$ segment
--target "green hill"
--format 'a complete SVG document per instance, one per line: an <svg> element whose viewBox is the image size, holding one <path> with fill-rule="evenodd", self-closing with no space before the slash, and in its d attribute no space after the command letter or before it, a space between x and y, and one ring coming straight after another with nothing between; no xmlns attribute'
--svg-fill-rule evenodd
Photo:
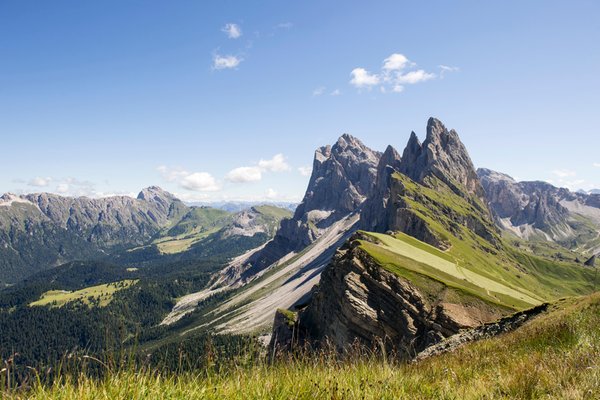
<svg viewBox="0 0 600 400"><path fill-rule="evenodd" d="M244 355L231 359L228 365L219 369L208 367L201 373L162 374L146 369L139 371L133 367L120 372L110 372L102 379L81 378L76 381L69 377L57 381L51 386L35 385L29 390L14 392L14 398L43 399L49 398L68 399L124 398L147 399L161 398L180 399L198 398L207 399L423 399L535 399L539 398L582 399L598 399L600 376L600 338L597 328L600 324L600 294L558 301L545 313L528 322L517 330L497 337L465 345L454 352L432 357L415 363L397 364L378 357L371 353L355 353L342 361L333 354L322 353L317 357L296 356L270 363L258 360L251 361Z"/></svg>

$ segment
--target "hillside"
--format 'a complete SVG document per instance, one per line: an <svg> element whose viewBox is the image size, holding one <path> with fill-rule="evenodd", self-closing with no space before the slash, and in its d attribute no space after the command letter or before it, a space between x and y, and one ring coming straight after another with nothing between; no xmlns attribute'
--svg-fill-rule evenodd
<svg viewBox="0 0 600 400"><path fill-rule="evenodd" d="M202 374L184 372L177 375L161 375L158 380L153 371L139 372L131 369L108 375L101 380L85 379L76 382L68 377L49 386L36 385L30 390L15 393L16 398L44 399L49 398L71 399L124 398L148 399L155 398L258 399L329 399L333 398L356 399L394 399L398 398L425 399L435 398L488 399L518 398L523 399L546 398L580 399L597 397L600 378L600 339L596 330L600 322L600 296L596 294L557 302L545 312L514 331L497 337L465 345L454 352L432 357L411 364L399 364L379 358L372 353L353 353L344 361L327 352L312 358L297 357L279 360L273 363L243 361L244 355L217 369L208 369Z"/></svg>

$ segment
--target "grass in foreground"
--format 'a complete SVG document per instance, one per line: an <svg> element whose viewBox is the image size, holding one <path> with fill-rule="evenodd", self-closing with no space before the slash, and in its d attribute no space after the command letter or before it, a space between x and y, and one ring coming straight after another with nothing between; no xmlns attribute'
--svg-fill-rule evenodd
<svg viewBox="0 0 600 400"><path fill-rule="evenodd" d="M600 293L586 297L560 301L551 310L514 332L491 339L467 345L454 352L412 364L397 365L372 357L336 361L335 357L323 354L249 366L231 366L219 374L209 369L194 374L162 375L157 372L127 370L109 374L102 380L63 378L50 386L38 385L27 391L12 393L13 398L49 399L264 399L495 399L513 398L524 399L552 398L569 399L600 399Z"/></svg>

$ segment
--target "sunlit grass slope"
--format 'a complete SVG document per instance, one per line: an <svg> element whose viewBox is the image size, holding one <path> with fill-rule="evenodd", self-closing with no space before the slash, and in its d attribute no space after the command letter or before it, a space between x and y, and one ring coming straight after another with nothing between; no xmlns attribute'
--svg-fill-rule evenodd
<svg viewBox="0 0 600 400"><path fill-rule="evenodd" d="M515 331L495 338L465 345L456 351L415 363L394 365L376 357L359 356L340 361L330 354L317 354L312 357L298 357L273 363L260 362L249 366L242 358L231 361L231 366L218 372L209 368L194 374L165 375L155 372L130 369L120 372L109 373L104 379L95 380L83 378L77 383L71 378L60 379L52 386L36 386L31 390L16 394L14 398L49 399L243 399L504 399L594 399L600 397L600 294L587 297L563 300L550 307L549 311Z"/></svg>
<svg viewBox="0 0 600 400"><path fill-rule="evenodd" d="M61 307L68 303L80 301L89 306L96 304L100 307L104 307L112 301L114 293L127 288L137 283L137 280L124 280L122 281L99 285L88 287L77 291L57 290L51 290L43 293L39 300L30 303L30 306L44 306Z"/></svg>

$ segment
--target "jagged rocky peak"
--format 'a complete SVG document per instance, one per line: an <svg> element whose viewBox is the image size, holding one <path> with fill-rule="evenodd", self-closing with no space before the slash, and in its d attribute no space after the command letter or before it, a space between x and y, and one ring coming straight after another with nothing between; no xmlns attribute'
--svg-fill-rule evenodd
<svg viewBox="0 0 600 400"><path fill-rule="evenodd" d="M426 177L436 177L449 186L457 193L466 190L467 194L474 195L480 199L485 199L485 193L480 183L476 172L467 150L455 130L448 130L438 119L430 118L427 124L427 131L426 140L421 144L413 131L402 156L400 164L400 172L420 183L424 182Z"/></svg>
<svg viewBox="0 0 600 400"><path fill-rule="evenodd" d="M283 220L273 240L267 244L263 250L253 255L248 261L243 276L250 276L262 270L291 252L301 251L325 234L333 225L356 212L373 190L376 182L378 163L382 153L372 150L356 138L348 134L343 134L333 146L322 146L315 151L312 174L304 198L297 208L292 218Z"/></svg>
<svg viewBox="0 0 600 400"><path fill-rule="evenodd" d="M509 229L520 236L527 237L536 232L530 228L542 230L554 238L571 236L572 232L568 222L571 212L561 204L564 200L569 203L575 201L584 205L587 199L587 195L570 193L567 189L557 188L548 183L539 181L529 182L517 182L508 175L486 169L479 169L477 172L486 194L487 201L495 216L500 219L498 224L503 228ZM524 229L514 229L520 226Z"/></svg>
<svg viewBox="0 0 600 400"><path fill-rule="evenodd" d="M175 196L168 192L157 186L151 186L141 190L138 195L136 199L149 201L154 200L154 201L165 200L171 201L176 200Z"/></svg>
<svg viewBox="0 0 600 400"><path fill-rule="evenodd" d="M339 213L346 213L354 211L365 199L372 189L377 172L377 166L381 153L372 150L366 146L358 139L348 134L343 134L333 146L325 146L318 149L315 153L312 175L304 199L296 211L295 217L298 218L312 210L328 210Z"/></svg>

